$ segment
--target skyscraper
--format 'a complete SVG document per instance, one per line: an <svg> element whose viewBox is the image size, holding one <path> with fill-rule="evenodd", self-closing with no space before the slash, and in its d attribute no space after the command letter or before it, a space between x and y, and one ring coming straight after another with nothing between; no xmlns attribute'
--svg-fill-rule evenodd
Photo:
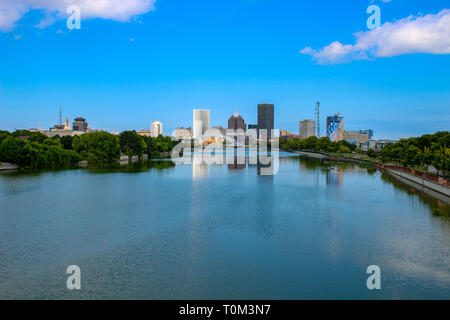
<svg viewBox="0 0 450 320"><path fill-rule="evenodd" d="M340 141L344 139L344 117L341 117L339 113L332 116L328 116L327 119L327 127L326 125L327 132L327 136L331 141L336 142Z"/></svg>
<svg viewBox="0 0 450 320"><path fill-rule="evenodd" d="M239 114L236 110L233 115L229 118L228 123L228 129L236 130L240 129L244 131L245 132L247 128L247 127L244 120Z"/></svg>
<svg viewBox="0 0 450 320"><path fill-rule="evenodd" d="M159 121L153 121L151 125L151 133L152 137L159 137L157 136L162 135L162 123Z"/></svg>
<svg viewBox="0 0 450 320"><path fill-rule="evenodd" d="M260 137L260 130L266 129L267 133L267 139L271 140L272 136L271 130L275 129L274 128L274 106L273 104L269 104L263 103L265 104L258 104L258 137Z"/></svg>
<svg viewBox="0 0 450 320"><path fill-rule="evenodd" d="M315 121L307 119L306 120L300 121L299 124L299 134L305 139L315 135Z"/></svg>
<svg viewBox="0 0 450 320"><path fill-rule="evenodd" d="M210 110L204 110L194 109L193 112L193 138L196 139L201 138L206 131L210 128Z"/></svg>

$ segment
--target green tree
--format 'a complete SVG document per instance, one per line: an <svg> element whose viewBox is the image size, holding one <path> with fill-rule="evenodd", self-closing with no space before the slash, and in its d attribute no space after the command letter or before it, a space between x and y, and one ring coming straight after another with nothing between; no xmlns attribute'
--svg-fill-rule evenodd
<svg viewBox="0 0 450 320"><path fill-rule="evenodd" d="M45 140L49 138L44 134L40 132L32 132L28 137L28 141L42 143L44 143Z"/></svg>
<svg viewBox="0 0 450 320"><path fill-rule="evenodd" d="M316 141L316 144L315 149L319 151L323 151L326 152L332 145L332 143L328 137L322 137Z"/></svg>
<svg viewBox="0 0 450 320"><path fill-rule="evenodd" d="M425 148L429 148L431 147L432 139L433 135L426 134L418 138L418 143L417 147L421 150L425 150Z"/></svg>
<svg viewBox="0 0 450 320"><path fill-rule="evenodd" d="M339 153L346 154L351 153L350 147L349 149L347 146L341 145L340 147L339 145L338 151Z"/></svg>
<svg viewBox="0 0 450 320"><path fill-rule="evenodd" d="M422 155L422 161L424 165L431 165L434 159L434 156L430 149L430 147L425 146L424 149L424 151Z"/></svg>
<svg viewBox="0 0 450 320"><path fill-rule="evenodd" d="M51 146L62 147L61 142L59 135L57 135L50 138L44 140L43 143L44 144Z"/></svg>
<svg viewBox="0 0 450 320"><path fill-rule="evenodd" d="M345 140L342 140L338 142L338 145L341 146L347 147L351 152L355 151L357 147L356 144L351 143Z"/></svg>
<svg viewBox="0 0 450 320"><path fill-rule="evenodd" d="M60 141L63 148L67 150L73 150L73 146L72 145L73 141L73 137L69 135L65 136L63 136Z"/></svg>
<svg viewBox="0 0 450 320"><path fill-rule="evenodd" d="M367 153L367 155L371 158L375 158L377 157L377 153L374 149L370 148Z"/></svg>
<svg viewBox="0 0 450 320"><path fill-rule="evenodd" d="M180 142L178 141L172 141L172 138L168 136L169 137L164 137L161 135L155 138L151 137L144 137L144 140L146 144L146 151L149 157L152 158L156 158L160 157L161 153L164 152L171 152L175 145L176 145Z"/></svg>
<svg viewBox="0 0 450 320"><path fill-rule="evenodd" d="M402 159L402 164L406 166L410 165L414 167L417 164L421 162L420 156L421 152L421 150L417 147L412 144L408 146L403 150Z"/></svg>
<svg viewBox="0 0 450 320"><path fill-rule="evenodd" d="M138 135L136 131L125 131L120 134L119 139L120 148L122 153L130 157L130 159L134 155L142 156L144 152L147 147L142 137Z"/></svg>
<svg viewBox="0 0 450 320"><path fill-rule="evenodd" d="M301 142L299 139L292 139L287 141L288 149L295 150L300 150Z"/></svg>
<svg viewBox="0 0 450 320"><path fill-rule="evenodd" d="M8 136L12 135L7 131L0 130L0 145L4 139L5 140Z"/></svg>
<svg viewBox="0 0 450 320"><path fill-rule="evenodd" d="M301 149L306 150L318 150L317 147L318 138L314 136L311 136L301 141Z"/></svg>
<svg viewBox="0 0 450 320"><path fill-rule="evenodd" d="M117 137L109 133L100 131L100 132L86 133L80 136L74 136L72 144L73 148L76 152L80 154L83 159L87 160L91 163L110 163L114 162L118 160L120 156L120 148L119 143Z"/></svg>
<svg viewBox="0 0 450 320"><path fill-rule="evenodd" d="M11 135L16 138L21 136L22 137L28 137L32 135L32 132L28 130L17 130L13 132L12 131Z"/></svg>
<svg viewBox="0 0 450 320"><path fill-rule="evenodd" d="M17 130L10 134L14 137L26 137L28 141L32 141L40 143L43 143L47 138L47 136L40 132L32 132L28 130Z"/></svg>
<svg viewBox="0 0 450 320"><path fill-rule="evenodd" d="M327 148L327 152L331 153L336 152L338 152L338 143L334 142L331 142L331 145Z"/></svg>
<svg viewBox="0 0 450 320"><path fill-rule="evenodd" d="M434 151L434 158L432 163L434 167L447 173L449 173L450 171L450 148L445 148L445 151L443 147Z"/></svg>
<svg viewBox="0 0 450 320"><path fill-rule="evenodd" d="M17 164L21 166L26 166L30 165L32 157L30 149L28 143L20 139L13 136L10 136L3 140L0 146L0 161L8 162Z"/></svg>

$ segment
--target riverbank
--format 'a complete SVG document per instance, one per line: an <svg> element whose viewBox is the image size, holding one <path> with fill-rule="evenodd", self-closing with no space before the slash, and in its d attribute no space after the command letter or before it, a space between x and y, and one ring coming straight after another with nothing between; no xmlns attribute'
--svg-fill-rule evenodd
<svg viewBox="0 0 450 320"><path fill-rule="evenodd" d="M15 164L7 163L0 163L0 171L19 170L19 166Z"/></svg>
<svg viewBox="0 0 450 320"><path fill-rule="evenodd" d="M300 151L289 151L289 152L317 159L324 159L334 161L339 161L372 164L380 170L402 182L440 200L450 204L450 194L449 181L446 179L433 176L429 174L419 172L406 168L386 165L375 161L376 160L363 159L341 156L332 155L320 152Z"/></svg>
<svg viewBox="0 0 450 320"><path fill-rule="evenodd" d="M448 204L450 204L450 188L434 183L426 179L418 177L409 173L404 172L396 170L384 168L379 166L377 166L380 170L394 178L399 181L424 193Z"/></svg>
<svg viewBox="0 0 450 320"><path fill-rule="evenodd" d="M153 160L164 159L168 158L170 156L171 152L164 152L160 153L159 157L153 158L149 158L147 154L145 154L140 158L136 155L131 157L131 162L135 163L136 162L140 160L143 161ZM0 171L13 171L23 169L19 165L10 163L0 163ZM128 156L122 156L115 162L118 164L125 165L130 162L130 160ZM86 160L85 160L78 162L77 166L75 167L83 168L87 167L90 163Z"/></svg>
<svg viewBox="0 0 450 320"><path fill-rule="evenodd" d="M297 154L313 158L322 159L324 159L336 161L343 161L352 162L363 163L374 164L377 162L367 159L362 159L350 157L342 156L338 156L320 152L305 151L285 150L288 152Z"/></svg>

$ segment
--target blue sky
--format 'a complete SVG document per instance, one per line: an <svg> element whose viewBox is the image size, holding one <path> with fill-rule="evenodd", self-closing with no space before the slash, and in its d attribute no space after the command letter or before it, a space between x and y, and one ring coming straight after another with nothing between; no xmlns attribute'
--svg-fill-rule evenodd
<svg viewBox="0 0 450 320"><path fill-rule="evenodd" d="M325 135L325 116L340 112L345 118L345 129L374 129L375 138L395 138L413 136L450 129L450 59L448 25L443 40L438 36L425 44L416 42L408 33L415 26L400 19L413 15L421 28L428 32L436 25L433 21L448 22L450 15L437 15L449 6L447 1L392 0L387 2L366 0L338 1L263 0L193 1L163 0L122 0L129 8L110 6L107 13L86 9L87 17L81 21L81 30L67 30L66 15L54 0L43 0L45 7L19 11L16 20L5 20L0 4L0 128L10 130L21 128L50 127L58 122L59 107L63 107L63 117L85 116L92 128L119 131L130 129L149 129L151 121L160 120L166 135L179 126L192 126L192 108L207 108L211 110L211 124L226 126L227 120L236 109L248 123L257 123L257 103L275 103L275 127L298 132L298 120L314 117L314 101L321 101L321 128ZM382 33L375 34L368 31L366 9L371 3L381 7ZM361 44L355 46L356 32L364 32L377 46L365 50L361 59ZM310 47L311 54L301 54L300 50ZM397 29L402 31L397 38L390 37ZM337 41L338 53L329 45ZM422 24L420 19L430 14L430 18ZM30 0L17 0L24 3Z"/></svg>

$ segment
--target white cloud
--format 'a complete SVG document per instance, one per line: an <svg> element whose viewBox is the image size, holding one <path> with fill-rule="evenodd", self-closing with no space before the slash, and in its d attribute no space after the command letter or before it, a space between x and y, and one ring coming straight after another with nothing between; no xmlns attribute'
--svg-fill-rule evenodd
<svg viewBox="0 0 450 320"><path fill-rule="evenodd" d="M337 41L335 41L329 45L325 46L322 50L318 51L315 50L310 47L306 47L299 52L302 54L310 55L320 63L328 63L332 64L347 61L349 56L353 51L353 45L344 45Z"/></svg>
<svg viewBox="0 0 450 320"><path fill-rule="evenodd" d="M312 56L319 64L333 64L349 62L353 60L370 59L378 57L389 57L407 54L421 53L434 54L450 54L450 9L444 9L436 15L430 14L423 16L410 16L394 22L387 22L378 29L370 31L355 33L356 43L345 45L337 41L330 44L319 50L315 50L309 47L302 49L299 53Z"/></svg>
<svg viewBox="0 0 450 320"><path fill-rule="evenodd" d="M133 17L155 10L155 4L156 0L0 0L0 31L4 32L13 30L24 15L31 10L44 10L45 14L44 19L36 26L43 28L53 23L58 19L63 19L68 16L66 10L68 6L74 4L80 6L81 9L82 19L99 18L107 19L124 22L129 20Z"/></svg>

